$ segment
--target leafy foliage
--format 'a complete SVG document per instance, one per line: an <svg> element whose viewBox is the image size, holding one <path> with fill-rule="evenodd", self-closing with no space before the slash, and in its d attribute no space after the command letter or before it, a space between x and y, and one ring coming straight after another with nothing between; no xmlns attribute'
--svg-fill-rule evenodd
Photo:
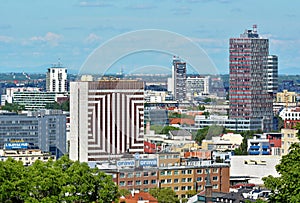
<svg viewBox="0 0 300 203"><path fill-rule="evenodd" d="M300 177L300 143L295 143L291 145L289 154L283 156L280 162L276 167L277 172L280 174L280 177L276 177L270 176L263 178L265 186L272 190L273 194L270 198L270 202L291 202L289 203L299 202L300 198L300 181L299 183ZM299 132L298 133L298 139L300 139Z"/></svg>
<svg viewBox="0 0 300 203"><path fill-rule="evenodd" d="M67 101L63 102L60 104L58 102L50 103L46 104L45 108L48 109L57 109L65 111L69 111L70 107L70 104L68 99Z"/></svg>
<svg viewBox="0 0 300 203"><path fill-rule="evenodd" d="M15 112L17 113L23 110L25 110L25 106L24 105L20 105L16 103L9 103L6 101L4 106L1 107L1 110L6 110L10 112Z"/></svg>
<svg viewBox="0 0 300 203"><path fill-rule="evenodd" d="M150 127L152 131L153 130L154 130L156 134L169 134L169 131L172 130L179 130L179 128L172 126L163 126L153 125Z"/></svg>
<svg viewBox="0 0 300 203"><path fill-rule="evenodd" d="M175 192L170 188L151 188L149 192L153 197L157 198L159 203L179 203L179 199L177 197Z"/></svg>
<svg viewBox="0 0 300 203"><path fill-rule="evenodd" d="M70 160L66 155L56 161L50 160L47 162L37 161L31 166L25 167L22 162L18 162L10 159L4 162L0 162L0 202L38 202L88 202L96 202L103 203L115 201L117 200L119 194L117 186L113 182L111 177L105 174L96 168L90 168L86 163L74 162Z"/></svg>

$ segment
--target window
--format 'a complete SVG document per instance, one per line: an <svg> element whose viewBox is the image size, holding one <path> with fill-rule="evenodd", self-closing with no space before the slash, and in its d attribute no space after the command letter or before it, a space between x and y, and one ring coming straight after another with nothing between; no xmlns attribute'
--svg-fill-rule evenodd
<svg viewBox="0 0 300 203"><path fill-rule="evenodd" d="M148 176L148 172L144 172L144 176L147 177Z"/></svg>
<svg viewBox="0 0 300 203"><path fill-rule="evenodd" d="M125 186L125 181L120 181L120 186Z"/></svg>
<svg viewBox="0 0 300 203"><path fill-rule="evenodd" d="M163 185L165 183L165 179L163 179L160 181Z"/></svg>
<svg viewBox="0 0 300 203"><path fill-rule="evenodd" d="M192 174L192 170L187 170L187 174Z"/></svg>
<svg viewBox="0 0 300 203"><path fill-rule="evenodd" d="M218 168L213 168L212 171L214 173L218 173Z"/></svg>
<svg viewBox="0 0 300 203"><path fill-rule="evenodd" d="M192 178L187 178L187 182L192 182Z"/></svg>
<svg viewBox="0 0 300 203"><path fill-rule="evenodd" d="M167 183L172 183L172 179L167 179Z"/></svg>
<svg viewBox="0 0 300 203"><path fill-rule="evenodd" d="M156 172L154 171L155 172L151 172L151 176L156 176Z"/></svg>
<svg viewBox="0 0 300 203"><path fill-rule="evenodd" d="M165 175L165 171L161 171L160 174L160 175L164 176L162 175Z"/></svg>
<svg viewBox="0 0 300 203"><path fill-rule="evenodd" d="M148 192L150 190L148 188L144 188L144 192Z"/></svg>
<svg viewBox="0 0 300 203"><path fill-rule="evenodd" d="M186 174L186 171L185 170L181 170L181 174Z"/></svg>
<svg viewBox="0 0 300 203"><path fill-rule="evenodd" d="M213 184L212 188L214 189L218 189L218 184Z"/></svg>
<svg viewBox="0 0 300 203"><path fill-rule="evenodd" d="M174 175L178 175L178 173L179 175L178 170L174 170Z"/></svg>
<svg viewBox="0 0 300 203"><path fill-rule="evenodd" d="M125 173L120 173L120 178L125 178Z"/></svg>
<svg viewBox="0 0 300 203"><path fill-rule="evenodd" d="M148 180L144 180L143 183L145 185L149 184L148 183Z"/></svg>
<svg viewBox="0 0 300 203"><path fill-rule="evenodd" d="M139 180L138 180L134 183L137 185L141 185L141 181Z"/></svg>
<svg viewBox="0 0 300 203"><path fill-rule="evenodd" d="M136 177L141 177L141 173L140 172L136 172L135 176L136 174Z"/></svg>
<svg viewBox="0 0 300 203"><path fill-rule="evenodd" d="M155 180L151 180L151 184L156 184L156 180L154 179Z"/></svg>
<svg viewBox="0 0 300 203"><path fill-rule="evenodd" d="M174 183L178 183L179 181L179 179L174 179Z"/></svg>
<svg viewBox="0 0 300 203"><path fill-rule="evenodd" d="M213 176L213 181L217 181L218 180L218 176Z"/></svg>
<svg viewBox="0 0 300 203"><path fill-rule="evenodd" d="M197 182L201 182L202 181L202 177L197 177Z"/></svg>
<svg viewBox="0 0 300 203"><path fill-rule="evenodd" d="M128 181L127 184L128 186L132 186L133 185L133 181Z"/></svg>
<svg viewBox="0 0 300 203"><path fill-rule="evenodd" d="M187 186L187 190L192 190L192 186Z"/></svg>
<svg viewBox="0 0 300 203"><path fill-rule="evenodd" d="M186 186L181 186L181 190L186 190Z"/></svg>
<svg viewBox="0 0 300 203"><path fill-rule="evenodd" d="M179 190L178 186L175 186L174 189L174 191L178 191Z"/></svg>
<svg viewBox="0 0 300 203"><path fill-rule="evenodd" d="M197 174L202 174L203 172L203 170L201 169L197 169Z"/></svg>
<svg viewBox="0 0 300 203"><path fill-rule="evenodd" d="M133 177L133 173L128 173L127 176L128 178L132 178Z"/></svg>
<svg viewBox="0 0 300 203"><path fill-rule="evenodd" d="M182 178L181 181L183 183L187 182L186 181L186 178Z"/></svg>
<svg viewBox="0 0 300 203"><path fill-rule="evenodd" d="M172 172L171 171L167 171L167 175L172 175Z"/></svg>

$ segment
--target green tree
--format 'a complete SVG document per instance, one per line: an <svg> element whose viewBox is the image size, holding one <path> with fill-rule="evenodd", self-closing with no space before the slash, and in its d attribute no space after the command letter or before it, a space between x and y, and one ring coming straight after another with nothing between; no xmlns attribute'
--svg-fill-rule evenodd
<svg viewBox="0 0 300 203"><path fill-rule="evenodd" d="M22 105L15 103L9 103L6 101L4 106L1 107L1 110L6 110L10 112L15 112L17 113L23 110L25 110L25 106L23 105Z"/></svg>
<svg viewBox="0 0 300 203"><path fill-rule="evenodd" d="M157 198L159 203L179 203L179 200L176 195L175 191L174 191L170 188L151 188L149 192L153 197Z"/></svg>
<svg viewBox="0 0 300 203"><path fill-rule="evenodd" d="M208 132L209 128L210 127L205 127L196 131L198 132L194 135L193 134L194 139L197 143L201 145L202 141L203 140L204 140Z"/></svg>
<svg viewBox="0 0 300 203"><path fill-rule="evenodd" d="M57 109L65 111L69 111L69 105L70 107L69 100L66 101L61 103L61 104L57 102L50 103L46 104L45 108L48 109Z"/></svg>
<svg viewBox="0 0 300 203"><path fill-rule="evenodd" d="M90 168L87 163L73 162L67 156L63 156L60 160L54 161L50 159L48 162L36 161L32 166L24 167L22 162L17 162L11 159L4 162L0 162L0 202L33 202L39 203L40 202L64 202L68 203L75 202L96 202L103 203L117 201L119 195L118 188L115 183L113 183L111 176L106 175L97 168Z"/></svg>
<svg viewBox="0 0 300 203"><path fill-rule="evenodd" d="M265 186L271 190L273 194L270 198L270 202L285 202L294 203L299 202L300 198L300 143L295 143L291 145L289 154L283 156L280 162L276 167L277 172L280 174L280 177L275 177L271 176L265 177L263 179ZM297 136L300 140L299 130Z"/></svg>

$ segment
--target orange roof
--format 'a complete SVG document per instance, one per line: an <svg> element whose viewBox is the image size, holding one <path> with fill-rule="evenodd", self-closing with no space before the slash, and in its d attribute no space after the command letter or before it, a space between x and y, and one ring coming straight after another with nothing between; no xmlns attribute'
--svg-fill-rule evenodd
<svg viewBox="0 0 300 203"><path fill-rule="evenodd" d="M122 198L122 200L125 200L126 203L136 203L140 200L148 200L149 202L150 203L158 203L158 200L148 193L146 192L141 192L143 191L136 193L135 192L133 198L131 194L130 195L126 195L125 198L126 199Z"/></svg>
<svg viewBox="0 0 300 203"><path fill-rule="evenodd" d="M173 118L171 119L170 120L170 124L183 124L194 125L195 123L196 122L192 119L186 118Z"/></svg>

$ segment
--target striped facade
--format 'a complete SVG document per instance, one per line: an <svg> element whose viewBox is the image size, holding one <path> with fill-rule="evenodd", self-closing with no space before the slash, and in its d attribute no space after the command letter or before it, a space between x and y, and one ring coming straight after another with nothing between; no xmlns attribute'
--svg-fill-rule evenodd
<svg viewBox="0 0 300 203"><path fill-rule="evenodd" d="M110 155L118 155L126 152L133 153L143 153L144 117L144 86L142 81L133 81L119 80L117 81L80 82L72 82L70 91L71 93L70 99L71 105L70 114L71 118L70 141L70 159L87 162L108 159Z"/></svg>

